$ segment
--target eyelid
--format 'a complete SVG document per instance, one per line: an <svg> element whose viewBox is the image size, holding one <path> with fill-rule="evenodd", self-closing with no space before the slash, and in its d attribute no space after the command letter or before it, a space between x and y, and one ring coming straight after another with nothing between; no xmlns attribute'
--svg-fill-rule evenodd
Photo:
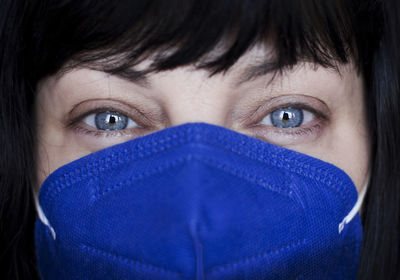
<svg viewBox="0 0 400 280"><path fill-rule="evenodd" d="M260 105L251 115L246 122L251 125L259 122L268 115L276 110L283 108L289 107L306 110L314 114L318 118L322 120L329 120L330 116L330 111L328 107L324 102L317 99L313 97L302 95L285 95L276 97L269 100Z"/></svg>
<svg viewBox="0 0 400 280"><path fill-rule="evenodd" d="M91 114L95 114L107 111L113 112L117 112L124 115L133 120L141 126L145 127L151 125L151 120L143 113L137 108L118 101L112 100L87 100L76 105L74 107L69 113L66 122L65 122L67 127L70 127L76 124Z"/></svg>
<svg viewBox="0 0 400 280"><path fill-rule="evenodd" d="M73 118L69 121L68 126L71 126L82 120L91 115L105 112L112 112L119 113L128 117L129 118L130 118L127 113L111 107L101 107L90 110Z"/></svg>
<svg viewBox="0 0 400 280"><path fill-rule="evenodd" d="M269 115L275 111L280 109L289 108L294 108L311 112L319 118L326 120L328 118L323 113L308 105L303 103L286 103L279 106L278 106L275 108L270 109L270 112L267 114Z"/></svg>
<svg viewBox="0 0 400 280"><path fill-rule="evenodd" d="M321 100L312 96L302 95L282 95L264 101L260 106L258 106L248 118L242 122L242 131L254 137L273 144L286 147L290 147L304 143L311 143L320 137L330 123L331 119L331 112L329 107ZM261 121L273 112L279 109L287 108L288 107L304 110L306 110L315 116L311 122L304 123L297 127L281 128L266 124L260 124Z"/></svg>
<svg viewBox="0 0 400 280"><path fill-rule="evenodd" d="M296 107L289 106L285 106L273 111L265 116L258 124L260 125L271 126L278 127L276 128L291 129L306 126L315 119L320 119L315 113L311 112L308 110ZM273 115L276 112L281 112L285 110L294 110L292 109L296 110L301 111L301 119L300 124L292 126L284 127L277 125L274 124Z"/></svg>

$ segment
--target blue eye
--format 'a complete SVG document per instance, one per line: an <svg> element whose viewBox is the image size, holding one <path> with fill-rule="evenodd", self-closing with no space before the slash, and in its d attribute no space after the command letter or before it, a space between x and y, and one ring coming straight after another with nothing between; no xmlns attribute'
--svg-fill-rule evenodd
<svg viewBox="0 0 400 280"><path fill-rule="evenodd" d="M311 121L315 118L314 114L306 110L292 107L283 107L274 111L266 116L260 123L260 124L282 128L294 128L302 126L302 125Z"/></svg>
<svg viewBox="0 0 400 280"><path fill-rule="evenodd" d="M101 113L97 113L95 116L95 120L96 128L102 130L121 130L126 128L128 123L128 118L125 116L119 113L113 112L103 112Z"/></svg>
<svg viewBox="0 0 400 280"><path fill-rule="evenodd" d="M109 111L104 111L106 112L94 113L89 115L83 120L86 124L95 128L99 130L111 131L118 130L122 130L134 127L139 125L131 119L122 113Z"/></svg>
<svg viewBox="0 0 400 280"><path fill-rule="evenodd" d="M276 110L270 114L271 122L273 126L281 128L292 128L297 127L301 125L304 119L303 112L301 109L291 108L292 107L289 107L285 108L281 108L277 110Z"/></svg>

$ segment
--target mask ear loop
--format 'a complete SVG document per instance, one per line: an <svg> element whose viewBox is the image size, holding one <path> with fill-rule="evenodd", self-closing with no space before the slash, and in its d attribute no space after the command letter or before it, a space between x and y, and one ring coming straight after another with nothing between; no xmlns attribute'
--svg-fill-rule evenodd
<svg viewBox="0 0 400 280"><path fill-rule="evenodd" d="M347 216L343 219L341 223L339 224L338 229L339 235L342 232L345 226L345 225L349 224L359 211L364 201L365 195L366 194L370 179L370 173L369 171L365 182L359 195L356 203Z"/></svg>
<svg viewBox="0 0 400 280"><path fill-rule="evenodd" d="M53 239L54 241L56 238L56 233L54 229L50 224L41 207L38 200L38 194L36 193L34 193L34 197L35 205L37 212L39 220L48 228Z"/></svg>

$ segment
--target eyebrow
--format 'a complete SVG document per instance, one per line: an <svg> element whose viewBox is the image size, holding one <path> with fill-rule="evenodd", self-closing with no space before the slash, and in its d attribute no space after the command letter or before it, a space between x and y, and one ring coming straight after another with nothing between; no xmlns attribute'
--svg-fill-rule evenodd
<svg viewBox="0 0 400 280"><path fill-rule="evenodd" d="M142 71L138 71L130 68L126 68L118 71L113 71L107 72L110 74L122 79L136 84L145 88L149 89L151 88L151 84L146 74Z"/></svg>
<svg viewBox="0 0 400 280"><path fill-rule="evenodd" d="M283 70L282 67L278 67L275 63L265 63L261 64L257 64L249 65L239 72L237 80L233 85L238 86L242 84L266 75L268 74L275 73L279 70ZM145 88L149 89L152 87L151 83L148 78L146 73L129 68L113 72L111 70L110 74L122 79L139 85Z"/></svg>
<svg viewBox="0 0 400 280"><path fill-rule="evenodd" d="M269 74L273 74L272 78L271 76L271 81L275 76L275 74L279 71L283 71L288 68L290 67L288 66L280 66L276 63L270 62L265 62L263 63L247 65L240 73L238 76L238 80L235 84L235 86L238 86L242 84L256 79L265 76Z"/></svg>
<svg viewBox="0 0 400 280"><path fill-rule="evenodd" d="M294 64L280 64L276 62L267 62L256 64L248 65L240 74L236 86L256 79L267 75L271 75L269 83L273 82L277 75L284 75L299 66L303 64L311 64L315 70L320 67L332 70L338 76L342 77L341 69L339 65L334 63L333 61L331 65L325 65L308 60L304 59L298 61Z"/></svg>
<svg viewBox="0 0 400 280"><path fill-rule="evenodd" d="M248 65L242 70L241 70L237 76L236 82L234 82L234 87L236 87L256 79L267 75L272 74L270 81L271 83L278 73L283 73L287 70L291 68L296 65L280 65L274 62L263 62L265 63L252 64ZM147 76L147 73L130 68L126 68L121 70L115 71L111 71L108 73L124 80L134 83L147 89L151 89L152 85ZM337 68L336 71L340 73Z"/></svg>

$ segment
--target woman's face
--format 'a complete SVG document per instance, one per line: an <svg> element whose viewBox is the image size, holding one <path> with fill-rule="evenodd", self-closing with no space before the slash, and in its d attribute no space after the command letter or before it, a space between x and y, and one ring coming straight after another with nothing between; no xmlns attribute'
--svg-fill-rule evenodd
<svg viewBox="0 0 400 280"><path fill-rule="evenodd" d="M352 64L339 65L339 71L319 67L305 62L272 78L274 73L263 74L253 79L248 79L249 75L265 53L257 49L253 49L240 59L227 73L209 76L209 72L189 66L163 72L150 74L146 79L128 79L85 68L74 69L61 75L50 76L39 83L36 104L37 130L39 138L38 171L37 169L39 187L48 175L59 167L95 151L169 127L189 122L205 122L229 128L238 132L318 158L331 163L344 170L351 178L360 192L367 175L369 156L369 138L366 120L362 77L357 72Z"/></svg>

